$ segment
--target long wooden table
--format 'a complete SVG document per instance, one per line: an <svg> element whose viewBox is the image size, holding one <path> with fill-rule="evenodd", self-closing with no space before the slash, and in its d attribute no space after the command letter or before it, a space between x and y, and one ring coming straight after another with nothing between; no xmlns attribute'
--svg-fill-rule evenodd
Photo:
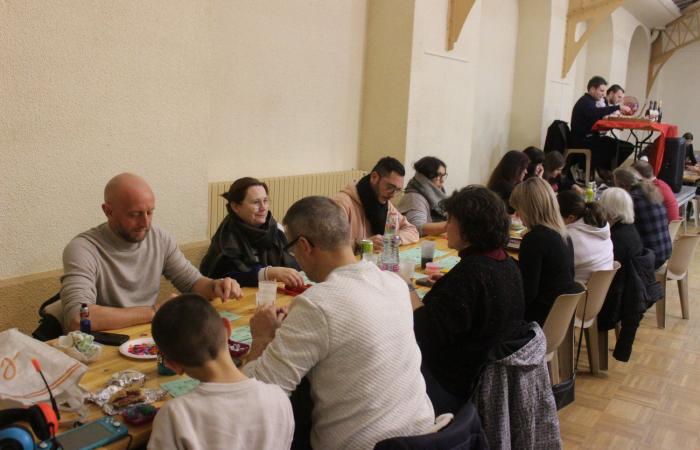
<svg viewBox="0 0 700 450"><path fill-rule="evenodd" d="M141 360L128 358L118 353L118 347L104 346L100 359L88 365L88 370L80 381L80 386L91 392L95 392L104 388L112 375L122 370L131 369L144 373L147 379L144 387L153 389L160 388L160 384L174 381L183 377L176 376L164 376L158 374L156 360ZM256 309L256 288L243 288L244 295L241 300L230 300L222 303L219 299L212 302L218 311L229 311L241 317L232 322L232 328L248 325L249 321ZM132 448L147 444L151 431L151 423L138 426L128 425L129 432L133 437ZM109 330L112 332L129 335L131 339L151 336L151 327L149 323L121 329ZM92 403L88 403L89 414L87 419L91 421L104 416L102 410ZM456 251L447 249L446 239L430 237L426 239L436 240L436 248L448 252L444 257L450 255L456 255ZM108 449L120 450L126 448L128 440L123 439L107 446ZM281 306L291 303L292 297L278 293L276 304ZM62 421L71 420L71 414L62 414ZM401 250L410 249L420 244L414 244L406 246L402 246ZM69 428L60 428L60 434ZM165 400L155 404L159 406L170 397ZM427 288L418 287L419 291Z"/></svg>
<svg viewBox="0 0 700 450"><path fill-rule="evenodd" d="M112 375L117 372L128 369L136 370L145 374L147 379L144 387L153 389L160 388L161 384L177 380L182 377L174 376L163 376L158 374L156 360L140 360L128 358L120 354L117 347L104 346L100 359L90 364L87 371L80 381L80 385L88 391L94 392L104 388ZM256 309L255 294L258 290L254 288L243 288L244 295L241 300L231 300L224 302L217 300L213 303L218 311L229 311L241 317L232 322L232 328L248 325L249 321ZM573 371L573 330L564 344L560 347L559 356L560 375L562 380L570 378ZM151 431L151 423L138 426L128 425L129 432L133 437L132 448L147 444ZM151 336L150 324L144 324L121 329L111 330L116 333L127 334L132 339ZM447 248L446 239L441 237L427 237L426 239L436 241L436 248L448 253L435 260L450 256L456 256L456 251ZM89 410L88 420L95 420L104 415L101 409L90 403L86 405ZM128 439L123 439L109 445L105 448L117 450L125 449ZM292 297L286 295L278 294L277 299L277 305L286 305L292 303ZM401 250L407 250L418 246L419 244L401 246ZM508 252L517 260L517 252ZM427 288L418 286L419 290L426 292ZM159 407L169 396L165 400L155 404ZM59 432L64 432L68 428L61 428ZM64 414L64 420L71 416Z"/></svg>

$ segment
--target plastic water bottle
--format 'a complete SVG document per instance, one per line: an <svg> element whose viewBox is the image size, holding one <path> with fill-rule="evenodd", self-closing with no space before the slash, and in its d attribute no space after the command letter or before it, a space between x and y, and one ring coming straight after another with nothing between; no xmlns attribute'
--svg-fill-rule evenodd
<svg viewBox="0 0 700 450"><path fill-rule="evenodd" d="M395 234L391 235L385 234L383 238L383 249L381 257L380 269L387 271L399 272L400 268L399 251L399 247L401 243L401 237Z"/></svg>
<svg viewBox="0 0 700 450"><path fill-rule="evenodd" d="M384 236L393 236L397 234L398 230L398 216L395 211L394 213L388 213L386 219Z"/></svg>
<svg viewBox="0 0 700 450"><path fill-rule="evenodd" d="M91 334L91 322L89 316L88 304L82 302L80 309L80 321L79 325L81 333Z"/></svg>
<svg viewBox="0 0 700 450"><path fill-rule="evenodd" d="M586 186L585 197L586 204L594 201L595 199L594 182L588 182Z"/></svg>

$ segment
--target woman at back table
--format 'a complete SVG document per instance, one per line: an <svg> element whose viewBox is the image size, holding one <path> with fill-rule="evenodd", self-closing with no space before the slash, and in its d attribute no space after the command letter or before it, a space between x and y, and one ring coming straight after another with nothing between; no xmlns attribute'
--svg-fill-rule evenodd
<svg viewBox="0 0 700 450"><path fill-rule="evenodd" d="M408 183L404 193L396 208L419 230L420 236L431 235L440 235L446 231L446 214L442 206L442 201L446 199L444 184L447 175L445 163L436 157L427 156L418 160L413 166L416 172L414 176Z"/></svg>
<svg viewBox="0 0 700 450"><path fill-rule="evenodd" d="M222 195L227 201L226 207L228 214L221 223L212 239L210 246L200 266L200 272L212 278L231 277L237 280L241 286L257 286L259 281L272 280L280 281L291 287L299 287L303 285L303 279L299 272L296 259L284 249L288 240L269 210L268 186L255 178L246 177L237 180L232 184L228 192Z"/></svg>
<svg viewBox="0 0 700 450"><path fill-rule="evenodd" d="M512 215L513 209L509 202L512 191L517 184L522 182L525 178L530 160L526 154L520 151L515 150L511 150L504 155L490 176L487 187L501 197L506 204L507 210Z"/></svg>
<svg viewBox="0 0 700 450"><path fill-rule="evenodd" d="M529 230L522 239L519 256L519 264L522 275L525 300L525 319L543 325L556 298L562 294L577 292L581 290L574 281L574 260L573 245L561 216L556 197L549 183L538 177L534 177L526 180L514 188L510 201L515 211Z"/></svg>

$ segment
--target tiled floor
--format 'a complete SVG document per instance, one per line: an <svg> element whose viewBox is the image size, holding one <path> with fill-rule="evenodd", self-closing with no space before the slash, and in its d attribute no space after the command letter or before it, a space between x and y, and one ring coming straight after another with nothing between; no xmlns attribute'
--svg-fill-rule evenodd
<svg viewBox="0 0 700 450"><path fill-rule="evenodd" d="M657 329L654 307L647 312L637 334L631 360L622 364L611 357L614 344L614 332L610 331L609 369L597 377L590 374L584 346L582 350L576 387L576 401L559 412L563 442L566 449L606 449L687 449L700 448L700 304L696 303L700 295L700 249L696 254L690 270L689 294L690 298L690 320L681 319L677 283L670 281L667 286L666 329ZM698 232L693 228L688 228L688 233Z"/></svg>

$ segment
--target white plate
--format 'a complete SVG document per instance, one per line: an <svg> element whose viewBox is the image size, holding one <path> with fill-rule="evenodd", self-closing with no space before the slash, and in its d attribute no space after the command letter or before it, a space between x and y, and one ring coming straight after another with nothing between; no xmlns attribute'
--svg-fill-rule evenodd
<svg viewBox="0 0 700 450"><path fill-rule="evenodd" d="M129 352L129 347L135 345L142 344L146 344L155 345L153 338L147 337L130 340L120 345L119 350L121 354L130 358L139 359L156 359L158 355L152 355L148 354L144 355L140 355L134 354Z"/></svg>

